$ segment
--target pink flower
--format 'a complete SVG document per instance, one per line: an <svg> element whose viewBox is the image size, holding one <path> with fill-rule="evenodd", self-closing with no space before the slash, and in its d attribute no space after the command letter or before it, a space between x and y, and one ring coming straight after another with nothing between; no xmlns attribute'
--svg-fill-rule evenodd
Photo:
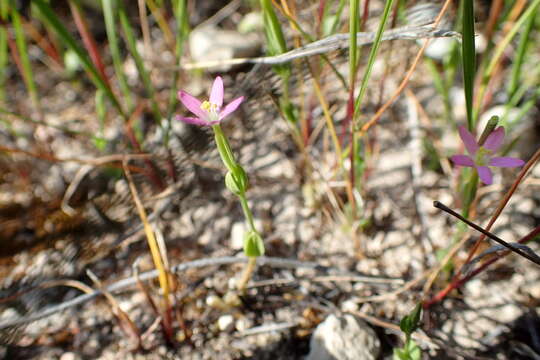
<svg viewBox="0 0 540 360"><path fill-rule="evenodd" d="M224 107L223 107L224 88L222 79L219 75L214 81L212 87L209 100L202 102L191 95L181 90L178 93L178 98L196 117L187 117L177 116L178 119L186 123L204 126L214 125L218 124L226 117L236 110L243 101L245 97L240 97L234 100Z"/></svg>
<svg viewBox="0 0 540 360"><path fill-rule="evenodd" d="M500 126L492 132L487 138L483 146L479 146L472 134L463 126L459 126L459 134L470 156L466 155L455 155L450 158L455 164L460 166L475 167L482 182L488 185L492 184L493 176L491 171L488 166L497 167L518 167L524 165L524 160L511 157L491 157L501 147L505 134L504 127Z"/></svg>

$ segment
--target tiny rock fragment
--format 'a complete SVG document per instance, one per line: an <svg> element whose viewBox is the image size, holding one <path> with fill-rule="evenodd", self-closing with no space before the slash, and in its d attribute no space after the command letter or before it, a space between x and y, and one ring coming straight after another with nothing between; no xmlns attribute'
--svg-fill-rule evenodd
<svg viewBox="0 0 540 360"><path fill-rule="evenodd" d="M310 352L305 360L373 360L378 358L380 351L380 342L373 329L360 319L352 314L346 314L342 316L338 316L331 314L318 326L312 336L310 343Z"/></svg>
<svg viewBox="0 0 540 360"><path fill-rule="evenodd" d="M234 327L235 323L234 318L232 315L226 314L228 315L223 315L219 317L218 322L218 327L220 331L231 331Z"/></svg>

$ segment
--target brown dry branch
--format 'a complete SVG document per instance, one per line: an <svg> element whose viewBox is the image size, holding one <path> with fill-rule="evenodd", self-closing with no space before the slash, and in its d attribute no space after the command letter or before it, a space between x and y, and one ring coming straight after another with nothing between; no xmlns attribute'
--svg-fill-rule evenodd
<svg viewBox="0 0 540 360"><path fill-rule="evenodd" d="M133 350L142 350L142 342L139 330L133 321L126 312L122 310L118 303L112 294L105 289L102 283L99 279L91 270L87 270L87 274L89 278L93 281L96 286L102 293L105 297L111 306L113 314L117 320L120 327L134 342Z"/></svg>

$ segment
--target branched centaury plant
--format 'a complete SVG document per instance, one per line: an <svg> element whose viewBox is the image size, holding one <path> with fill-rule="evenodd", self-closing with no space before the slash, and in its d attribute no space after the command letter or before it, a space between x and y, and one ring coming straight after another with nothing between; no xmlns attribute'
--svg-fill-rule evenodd
<svg viewBox="0 0 540 360"><path fill-rule="evenodd" d="M211 126L214 133L216 145L223 163L228 170L225 179L225 184L229 190L238 196L240 202L249 227L244 236L244 253L249 259L243 275L238 284L238 289L243 290L250 278L256 263L256 258L264 254L264 244L261 236L255 228L253 216L247 202L246 192L248 187L248 177L241 165L237 163L228 141L220 126L221 121L236 110L244 100L243 96L235 99L223 107L224 88L222 78L218 76L214 81L210 95L209 100L202 102L184 91L180 90L178 94L179 100L197 117L186 117L178 116L177 118L186 123L201 126Z"/></svg>

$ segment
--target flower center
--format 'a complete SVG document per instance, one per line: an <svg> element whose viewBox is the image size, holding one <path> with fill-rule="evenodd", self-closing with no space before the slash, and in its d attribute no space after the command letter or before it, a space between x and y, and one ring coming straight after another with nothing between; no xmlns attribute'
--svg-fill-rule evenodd
<svg viewBox="0 0 540 360"><path fill-rule="evenodd" d="M476 165L481 166L486 166L489 162L491 153L493 152L491 150L480 147L477 152L475 156L475 161Z"/></svg>
<svg viewBox="0 0 540 360"><path fill-rule="evenodd" d="M219 115L220 107L216 104L212 103L209 101L204 101L201 105L201 109L207 112L208 113L209 121L218 121L219 119Z"/></svg>

